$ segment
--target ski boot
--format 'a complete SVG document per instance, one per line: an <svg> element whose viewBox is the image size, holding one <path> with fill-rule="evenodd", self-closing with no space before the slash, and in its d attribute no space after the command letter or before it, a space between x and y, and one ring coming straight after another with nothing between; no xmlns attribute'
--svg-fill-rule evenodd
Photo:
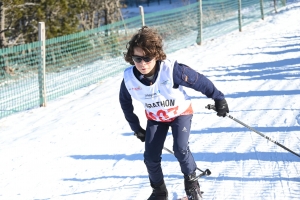
<svg viewBox="0 0 300 200"><path fill-rule="evenodd" d="M168 192L165 184L163 180L160 184L156 185L153 185L151 182L151 186L153 190L152 193L148 199L149 200L168 200Z"/></svg>
<svg viewBox="0 0 300 200"><path fill-rule="evenodd" d="M202 200L202 192L200 190L199 181L198 183L198 178L196 178L196 172L195 172L190 175L184 175L184 180L185 190L187 197L188 200Z"/></svg>

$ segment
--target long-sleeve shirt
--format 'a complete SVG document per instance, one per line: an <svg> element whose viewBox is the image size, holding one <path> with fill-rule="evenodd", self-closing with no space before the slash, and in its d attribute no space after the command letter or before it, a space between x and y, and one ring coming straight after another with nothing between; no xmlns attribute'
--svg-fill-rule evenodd
<svg viewBox="0 0 300 200"><path fill-rule="evenodd" d="M207 78L203 75L197 72L188 66L180 63L175 62L173 70L173 78L174 84L173 88L179 87L179 85L194 89L195 90L200 92L205 95L209 98L216 100L220 100L224 99L224 94L216 88L212 82ZM133 132L138 132L141 128L139 119L134 112L134 108L132 103L132 99L126 87L123 78L120 89L119 98L120 104L124 114L125 118L128 122ZM139 81L145 85L149 86L155 82L159 71L160 71L160 65L161 61L157 61L156 65L156 69L152 80L151 81L146 78L134 67L133 72L135 76Z"/></svg>

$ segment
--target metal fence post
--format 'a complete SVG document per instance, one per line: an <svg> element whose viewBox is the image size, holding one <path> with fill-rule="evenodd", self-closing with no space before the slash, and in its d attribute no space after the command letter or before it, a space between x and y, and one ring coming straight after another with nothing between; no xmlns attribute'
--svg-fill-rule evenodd
<svg viewBox="0 0 300 200"><path fill-rule="evenodd" d="M242 30L242 20L241 7L242 7L241 4L241 0L238 0L238 15L239 29L240 33Z"/></svg>
<svg viewBox="0 0 300 200"><path fill-rule="evenodd" d="M199 8L198 21L198 30L197 41L196 41L198 45L201 45L202 43L202 0L198 0L199 4Z"/></svg>
<svg viewBox="0 0 300 200"><path fill-rule="evenodd" d="M139 6L141 17L142 22L142 26L145 26L144 11L143 6Z"/></svg>
<svg viewBox="0 0 300 200"><path fill-rule="evenodd" d="M263 0L260 0L260 4L261 14L261 19L264 20L264 13L263 4Z"/></svg>
<svg viewBox="0 0 300 200"><path fill-rule="evenodd" d="M276 0L273 0L274 4L274 10L276 14L277 12L277 4Z"/></svg>
<svg viewBox="0 0 300 200"><path fill-rule="evenodd" d="M40 108L41 107L46 107L46 89L45 70L46 59L45 48L45 23L43 22L39 22L38 25L38 38L41 44L40 51L40 60L38 72L39 91Z"/></svg>

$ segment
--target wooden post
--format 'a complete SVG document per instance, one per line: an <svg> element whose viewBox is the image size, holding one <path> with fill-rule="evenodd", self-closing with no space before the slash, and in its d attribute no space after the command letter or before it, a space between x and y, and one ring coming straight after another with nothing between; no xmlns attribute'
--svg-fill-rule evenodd
<svg viewBox="0 0 300 200"><path fill-rule="evenodd" d="M122 13L120 8L118 8L118 9L121 19L122 20L125 32L125 35L129 34L128 33L125 21L124 20Z"/></svg>
<svg viewBox="0 0 300 200"><path fill-rule="evenodd" d="M239 31L242 32L242 19L241 8L242 10L241 0L238 0L238 17L239 27Z"/></svg>
<svg viewBox="0 0 300 200"><path fill-rule="evenodd" d="M264 11L263 4L263 0L260 0L260 4L261 14L261 19L264 20Z"/></svg>
<svg viewBox="0 0 300 200"><path fill-rule="evenodd" d="M202 43L202 0L198 0L199 4L199 5L198 9L199 8L198 23L198 33L196 43L199 45L203 44Z"/></svg>
<svg viewBox="0 0 300 200"><path fill-rule="evenodd" d="M90 21L91 21L91 29L94 29L95 21L94 22L95 16L95 11L93 11L92 14Z"/></svg>
<svg viewBox="0 0 300 200"><path fill-rule="evenodd" d="M145 26L144 11L143 6L139 6L142 23L142 26Z"/></svg>
<svg viewBox="0 0 300 200"><path fill-rule="evenodd" d="M0 21L1 19L0 24L0 48L2 48L6 46L7 45L6 42L4 28L5 30L5 9L3 3L4 2L0 2Z"/></svg>
<svg viewBox="0 0 300 200"><path fill-rule="evenodd" d="M38 71L39 93L40 105L40 107L46 107L46 80L45 68L46 63L45 44L45 23L43 22L39 22L38 25L38 29L39 31L38 38L41 43L40 52L40 63Z"/></svg>

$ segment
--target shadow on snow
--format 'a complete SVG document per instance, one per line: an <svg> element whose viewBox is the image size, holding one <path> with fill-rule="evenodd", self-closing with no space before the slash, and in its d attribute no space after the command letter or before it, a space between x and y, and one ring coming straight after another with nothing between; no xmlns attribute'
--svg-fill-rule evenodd
<svg viewBox="0 0 300 200"><path fill-rule="evenodd" d="M245 161L252 160L267 161L278 162L282 161L293 162L300 162L300 158L288 152L247 152L243 153L231 152L220 152L216 153L206 152L199 153L193 152L193 155L196 161L207 162L217 162L240 161ZM122 159L130 161L143 160L143 154L133 154L129 155L121 154L116 154L112 155L72 155L68 157L78 160L97 160L101 161L106 160L122 160ZM178 162L174 155L170 154L166 152L162 155L162 161Z"/></svg>
<svg viewBox="0 0 300 200"><path fill-rule="evenodd" d="M296 178L278 177L237 177L221 176L215 177L212 172L212 175L210 176L202 177L208 180L211 179L221 181L219 180L227 181L225 180L233 181L237 180L238 181L267 181L271 182L280 181L289 181L300 182L300 178ZM135 178L148 179L148 175L131 176L127 176L126 175L122 176L105 176L90 178L81 178L83 179L75 178L66 178L61 180L66 181L71 181L80 182L89 181L93 181L101 179L118 179ZM183 178L182 175L171 175L165 174L166 179L181 179Z"/></svg>

